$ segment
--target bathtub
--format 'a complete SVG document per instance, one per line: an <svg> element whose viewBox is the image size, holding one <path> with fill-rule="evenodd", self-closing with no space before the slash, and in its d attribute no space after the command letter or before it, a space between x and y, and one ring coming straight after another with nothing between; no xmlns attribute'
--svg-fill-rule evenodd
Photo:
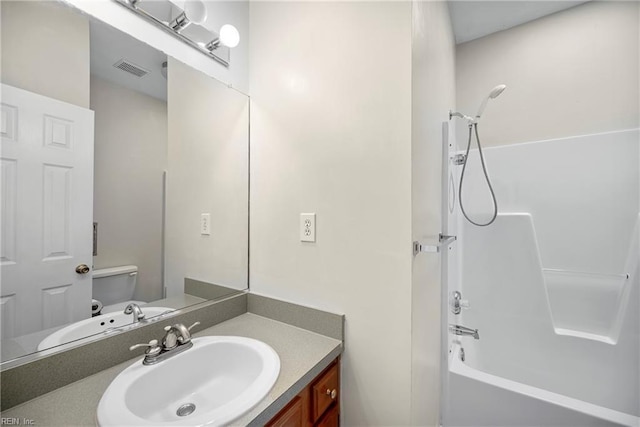
<svg viewBox="0 0 640 427"><path fill-rule="evenodd" d="M607 427L613 426L640 427L640 302L639 229L636 225L623 270L630 274L616 289L617 305L606 304L600 293L594 293L601 302L601 307L613 307L611 315L601 317L611 319L598 333L588 334L581 331L567 331L557 326L547 290L549 285L542 270L533 217L528 214L500 214L491 230L464 228L466 259L461 290L472 306L458 315L449 314L449 322L479 329L480 339L449 336L448 374L445 385L448 398L443 411L444 427L464 426ZM612 288L612 282L601 280L575 294L575 305L566 299L563 306L568 314L592 291L598 291L597 283Z"/></svg>
<svg viewBox="0 0 640 427"><path fill-rule="evenodd" d="M640 298L637 232L625 271L631 274L620 294L619 317L606 339L578 333L569 334L555 327L540 265L533 223L530 215L501 215L490 234L478 236L487 230L466 229L467 245L475 250L474 257L467 257L466 281L461 293L471 302L471 307L458 315L449 315L449 322L479 329L480 340L469 337L449 337L448 375L445 381L447 400L443 409L443 423L445 427L463 426L608 427L613 426L640 427L640 314L637 308ZM493 251L481 251L473 245L487 244Z"/></svg>
<svg viewBox="0 0 640 427"><path fill-rule="evenodd" d="M443 203L448 208L445 232L459 237L442 259L448 299L455 289L471 306L457 315L450 312L447 300L443 301L444 325L443 346L450 351L443 364L442 426L571 427L640 426L640 237L638 153L639 129L486 148L485 156L500 209L495 223L488 227L473 227L459 215L455 196L460 170L449 161L452 151L444 160ZM465 181L467 211L474 217L491 211L482 169L477 159L468 166ZM446 334L447 323L479 329L480 340ZM453 145L445 139L444 152Z"/></svg>
<svg viewBox="0 0 640 427"><path fill-rule="evenodd" d="M468 343L463 346L457 341L451 349L449 363L449 388L452 392L444 416L443 425L449 427L459 426L558 427L640 427L640 417L628 414L600 406L478 370L470 366L467 353ZM461 348L465 349L465 363L460 359Z"/></svg>

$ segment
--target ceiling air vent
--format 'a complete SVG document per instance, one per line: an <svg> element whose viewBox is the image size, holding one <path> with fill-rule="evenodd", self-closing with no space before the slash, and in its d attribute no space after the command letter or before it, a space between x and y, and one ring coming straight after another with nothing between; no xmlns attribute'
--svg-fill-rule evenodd
<svg viewBox="0 0 640 427"><path fill-rule="evenodd" d="M149 73L149 71L125 59L122 59L114 64L114 67L131 74L139 78L144 76Z"/></svg>

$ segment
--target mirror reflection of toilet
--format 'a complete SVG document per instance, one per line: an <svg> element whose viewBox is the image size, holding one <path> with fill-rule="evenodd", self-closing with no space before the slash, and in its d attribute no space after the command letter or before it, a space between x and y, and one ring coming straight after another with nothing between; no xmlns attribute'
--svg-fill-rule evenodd
<svg viewBox="0 0 640 427"><path fill-rule="evenodd" d="M138 267L134 265L128 265L124 266L120 266L93 270L92 285L92 298L103 304L103 308L101 314L117 311L122 311L130 303L145 304L145 301L138 301L132 300L137 282Z"/></svg>

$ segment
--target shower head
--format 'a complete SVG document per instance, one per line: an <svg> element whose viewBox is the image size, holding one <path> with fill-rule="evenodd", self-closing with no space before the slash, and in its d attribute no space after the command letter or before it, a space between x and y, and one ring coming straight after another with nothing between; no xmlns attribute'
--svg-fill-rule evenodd
<svg viewBox="0 0 640 427"><path fill-rule="evenodd" d="M491 99L495 99L498 96L506 89L506 85L498 85L492 89L489 96Z"/></svg>
<svg viewBox="0 0 640 427"><path fill-rule="evenodd" d="M485 109L489 100L490 99L494 99L500 95L506 88L506 85L498 85L493 88L489 94L483 101L475 117L477 121L481 116Z"/></svg>

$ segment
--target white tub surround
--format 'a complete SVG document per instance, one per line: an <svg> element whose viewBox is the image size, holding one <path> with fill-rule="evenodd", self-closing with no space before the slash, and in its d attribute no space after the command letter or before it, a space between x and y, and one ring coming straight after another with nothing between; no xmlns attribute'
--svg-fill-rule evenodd
<svg viewBox="0 0 640 427"><path fill-rule="evenodd" d="M471 307L457 316L450 314L450 322L479 329L480 340L463 337L451 342L450 379L450 398L445 425L572 426L618 425L636 427L640 422L640 325L639 302L640 180L638 167L640 130L633 129L597 134L487 148L484 153L501 212L490 227L475 227L460 218L454 256L461 267L460 291ZM476 154L472 152L465 178L464 204L472 217L487 215L491 209ZM464 348L465 362L460 362L460 344Z"/></svg>

